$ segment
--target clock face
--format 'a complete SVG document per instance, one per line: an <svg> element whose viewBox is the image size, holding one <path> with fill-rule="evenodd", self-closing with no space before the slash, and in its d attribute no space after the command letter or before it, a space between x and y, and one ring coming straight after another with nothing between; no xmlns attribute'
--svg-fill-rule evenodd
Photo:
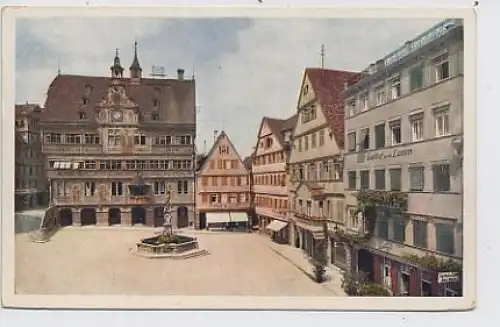
<svg viewBox="0 0 500 327"><path fill-rule="evenodd" d="M123 116L121 111L115 111L112 113L112 117L113 121L122 121Z"/></svg>

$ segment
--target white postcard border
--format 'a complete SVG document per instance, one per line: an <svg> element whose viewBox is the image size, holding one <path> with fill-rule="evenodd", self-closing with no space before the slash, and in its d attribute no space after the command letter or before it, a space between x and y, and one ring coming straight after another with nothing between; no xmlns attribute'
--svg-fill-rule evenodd
<svg viewBox="0 0 500 327"><path fill-rule="evenodd" d="M249 7L206 7L200 6L178 7L143 7L129 6L83 7L19 7L4 7L2 11L2 61L1 65L2 81L2 124L1 143L2 167L1 171L2 189L1 203L2 223L2 305L6 307L45 308L138 309L253 309L276 310L282 309L295 310L358 310L431 311L466 310L475 307L476 299L476 170L476 81L477 71L476 50L477 46L476 15L472 8L444 8L438 9L405 7L401 8L370 8L362 9L358 7L322 6L307 7L301 6L281 6L261 8ZM430 18L453 17L464 19L464 97L464 189L464 220L463 227L464 257L463 262L464 296L445 298L414 298L396 297L388 298L334 297L267 297L245 296L149 296L27 295L16 294L14 289L15 265L13 208L14 170L14 122L15 41L15 17L66 17L72 15L82 17L106 16L111 17L253 17L257 18L272 17L286 17L405 18Z"/></svg>

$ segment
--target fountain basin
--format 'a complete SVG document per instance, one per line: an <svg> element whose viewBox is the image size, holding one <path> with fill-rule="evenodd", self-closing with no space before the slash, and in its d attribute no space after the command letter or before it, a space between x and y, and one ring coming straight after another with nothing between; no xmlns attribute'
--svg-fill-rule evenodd
<svg viewBox="0 0 500 327"><path fill-rule="evenodd" d="M159 235L143 239L136 244L135 254L143 257L152 258L160 258L183 259L209 254L207 250L199 248L198 240L194 237L184 235L172 234L170 235Z"/></svg>

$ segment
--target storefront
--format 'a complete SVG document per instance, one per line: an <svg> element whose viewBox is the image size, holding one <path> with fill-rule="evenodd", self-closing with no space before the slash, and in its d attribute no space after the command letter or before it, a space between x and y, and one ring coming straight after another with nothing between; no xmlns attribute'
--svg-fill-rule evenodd
<svg viewBox="0 0 500 327"><path fill-rule="evenodd" d="M450 273L444 273L434 270L423 268L418 264L406 261L405 259L387 254L385 255L376 250L370 249L362 249L358 251L358 270L367 271L367 258L360 257L360 251L366 251L371 253L373 265L373 278L371 282L383 284L392 292L393 296L461 296L462 292L461 277L459 273L450 275L454 278L449 278Z"/></svg>

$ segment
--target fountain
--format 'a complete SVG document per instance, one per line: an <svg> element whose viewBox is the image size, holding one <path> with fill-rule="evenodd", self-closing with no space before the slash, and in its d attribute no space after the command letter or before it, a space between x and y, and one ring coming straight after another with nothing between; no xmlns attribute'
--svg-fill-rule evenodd
<svg viewBox="0 0 500 327"><path fill-rule="evenodd" d="M166 193L165 204L163 210L163 229L161 234L151 237L142 239L140 242L136 243L136 254L144 257L153 258L159 258L182 259L190 258L208 254L207 249L200 249L197 238L190 236L177 234L173 233L172 226L172 212L173 212L171 204L171 191L170 187Z"/></svg>

